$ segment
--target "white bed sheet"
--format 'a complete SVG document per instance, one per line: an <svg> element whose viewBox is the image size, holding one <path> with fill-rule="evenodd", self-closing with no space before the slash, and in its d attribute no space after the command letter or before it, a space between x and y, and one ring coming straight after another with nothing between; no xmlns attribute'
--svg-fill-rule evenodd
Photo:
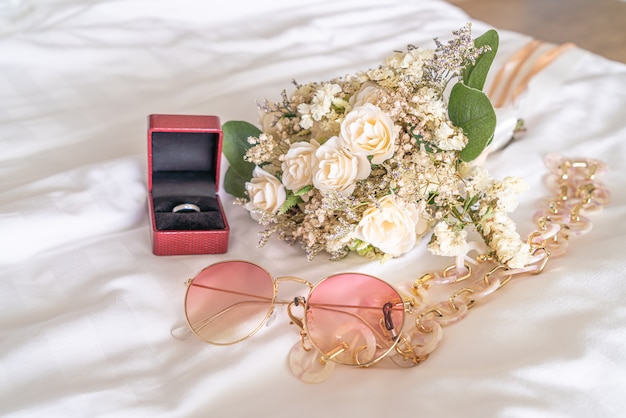
<svg viewBox="0 0 626 418"><path fill-rule="evenodd" d="M256 248L258 226L228 195L222 194L232 230L229 251L223 255L158 257L151 253L146 199L146 116L151 113L215 114L225 121L235 119L256 122L255 101L277 97L292 81L319 81L376 66L389 52L413 44L432 47L432 37L444 38L471 19L443 0L333 1L232 0L218 4L197 0L46 0L5 0L0 6L0 413L3 417L154 417L329 416L619 417L626 411L626 144L626 66L578 49L568 65L529 87L529 102L519 110L529 129L524 139L491 156L486 164L494 176L521 175L531 185L514 216L523 234L532 231L531 215L546 192L541 183L543 155L552 152L603 159L612 168L606 179L614 198L603 213L593 216L594 228L587 236L574 240L567 255L551 263L544 275L514 282L492 300L474 309L464 321L446 329L442 345L424 364L411 369L338 367L328 382L309 386L292 377L285 361L290 348L300 338L282 310L271 325L246 342L226 348L171 337L170 330L183 323L183 281L217 260L241 258L258 262L278 276L290 274L314 281L336 271L367 271L397 285L450 261L427 255L422 245L403 257L383 264L353 256L334 263L321 256L309 263L300 249L272 239L266 247ZM496 68L531 38L501 30L502 42ZM490 27L474 20L475 35Z"/></svg>

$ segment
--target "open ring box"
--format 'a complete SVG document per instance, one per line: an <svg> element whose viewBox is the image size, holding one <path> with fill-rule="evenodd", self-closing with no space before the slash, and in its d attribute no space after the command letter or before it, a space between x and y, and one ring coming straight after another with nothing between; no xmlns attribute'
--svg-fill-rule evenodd
<svg viewBox="0 0 626 418"><path fill-rule="evenodd" d="M149 212L151 223L151 236L154 255L214 254L225 253L228 247L229 227L218 193L222 139L220 120L217 116L152 114L148 118L148 170ZM173 212L174 208L185 203L199 207L201 212L191 211Z"/></svg>

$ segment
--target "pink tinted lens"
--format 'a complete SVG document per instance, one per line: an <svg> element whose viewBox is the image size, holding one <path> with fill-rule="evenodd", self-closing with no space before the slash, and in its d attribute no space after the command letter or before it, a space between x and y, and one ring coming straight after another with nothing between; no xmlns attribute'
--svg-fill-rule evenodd
<svg viewBox="0 0 626 418"><path fill-rule="evenodd" d="M312 342L319 351L339 363L353 365L369 365L380 361L395 345L397 336L401 331L404 319L404 308L401 296L390 285L375 277L356 273L347 273L328 277L317 285L312 291L307 304L306 323L307 329Z"/></svg>
<svg viewBox="0 0 626 418"><path fill-rule="evenodd" d="M231 344L242 340L255 333L271 314L274 294L274 284L269 273L262 268L251 263L240 261L226 261L209 266L200 272L192 281L188 287L185 302L185 310L188 323L193 332L204 341L215 344Z"/></svg>

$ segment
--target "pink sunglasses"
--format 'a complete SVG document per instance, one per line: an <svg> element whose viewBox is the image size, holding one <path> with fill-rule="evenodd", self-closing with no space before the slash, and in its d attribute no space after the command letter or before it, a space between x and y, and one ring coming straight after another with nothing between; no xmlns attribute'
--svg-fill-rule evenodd
<svg viewBox="0 0 626 418"><path fill-rule="evenodd" d="M287 305L289 317L301 329L302 343L295 346L290 355L290 364L293 372L304 380L313 381L326 379L324 369L332 370L331 363L367 367L379 362L397 345L406 314L412 305L412 300L404 298L390 285L378 278L360 273L342 273L327 277L315 285L294 277L281 277L274 279L268 271L258 265L244 261L223 261L206 267L187 283L185 302L186 319L190 329L201 341L218 345L230 345L244 340L256 333L269 318L277 305ZM284 281L294 281L309 286L308 297L297 296L292 300L277 300L278 284ZM305 313L303 317L295 316L293 307L301 307ZM304 372L310 374L309 378L301 376Z"/></svg>

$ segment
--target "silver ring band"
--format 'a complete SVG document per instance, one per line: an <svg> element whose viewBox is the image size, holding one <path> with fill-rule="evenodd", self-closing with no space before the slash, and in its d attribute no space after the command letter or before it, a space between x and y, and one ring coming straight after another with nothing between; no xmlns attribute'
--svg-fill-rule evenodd
<svg viewBox="0 0 626 418"><path fill-rule="evenodd" d="M189 203L186 203L175 206L172 210L173 213L198 212L202 212L201 211L200 207L194 204Z"/></svg>

